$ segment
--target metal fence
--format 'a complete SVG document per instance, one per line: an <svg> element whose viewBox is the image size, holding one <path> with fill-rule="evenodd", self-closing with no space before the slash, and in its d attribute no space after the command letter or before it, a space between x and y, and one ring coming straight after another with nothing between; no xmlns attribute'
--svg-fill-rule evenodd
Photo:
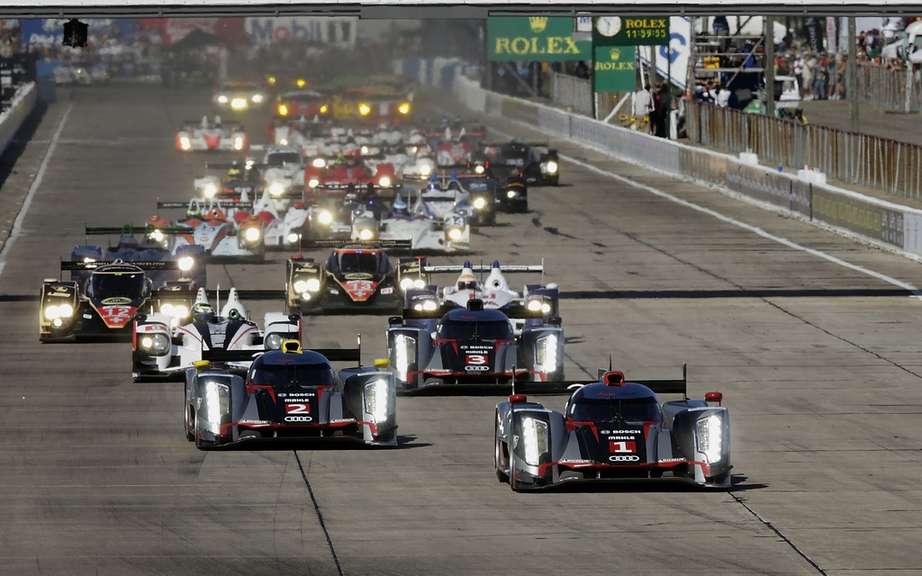
<svg viewBox="0 0 922 576"><path fill-rule="evenodd" d="M907 82L905 70L892 70L884 66L865 63L859 63L857 68L858 94L862 101L887 110L905 110ZM913 75L911 83L910 100L910 111L922 111L922 77L917 70Z"/></svg>
<svg viewBox="0 0 922 576"><path fill-rule="evenodd" d="M922 147L879 137L818 126L806 125L756 114L748 114L730 109L691 102L687 106L686 121L689 140L694 143L733 153L748 151L757 154L762 161L794 169L800 169L806 166L817 169L842 182L872 187L898 196L922 200Z"/></svg>
<svg viewBox="0 0 922 576"><path fill-rule="evenodd" d="M550 98L553 103L570 111L585 115L592 115L592 95L590 83L587 79L555 72L550 72Z"/></svg>

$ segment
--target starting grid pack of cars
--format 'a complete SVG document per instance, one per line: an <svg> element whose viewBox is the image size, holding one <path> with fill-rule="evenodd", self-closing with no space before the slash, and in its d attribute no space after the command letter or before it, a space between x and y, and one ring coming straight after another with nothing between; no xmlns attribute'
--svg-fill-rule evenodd
<svg viewBox="0 0 922 576"><path fill-rule="evenodd" d="M675 478L703 486L730 486L730 421L720 393L709 391L701 401L687 398L685 376L675 380L632 381L610 366L593 381L567 381L564 373L565 337L558 284L545 281L544 264L473 263L463 257L470 253L472 229L496 223L497 213L528 211L528 187L557 185L561 171L556 151L542 143L490 142L484 126L456 119L417 120L412 92L396 78L372 78L360 85L324 91L308 89L303 80L285 88L274 75L265 83L230 82L218 87L212 101L221 113L184 123L175 136L178 152L219 151L234 153L233 161L208 161L190 186L192 197L161 200L147 223L86 227L87 236L117 237L115 245L81 244L61 264L60 276L42 281L39 317L40 340L47 343L110 339L130 341L134 380L174 379L184 382L183 422L186 437L202 450L261 440L347 436L372 447L397 445L397 395L482 390L513 392L495 406L494 468L497 478L519 491L570 482L634 478ZM385 314L388 357L361 364L361 336L354 349L310 349L301 342L303 314ZM207 290L207 263L262 261L270 249L287 252L283 290ZM228 118L262 106L273 108L267 144L254 145L241 122ZM241 302L249 297L276 300L281 306L256 323ZM524 393L569 393L562 411L553 410L526 397ZM432 264L432 255L456 255L458 264ZM303 256L303 250L329 249L325 259ZM537 280L513 287L507 279L519 275ZM681 399L662 402L658 395L678 395Z"/></svg>

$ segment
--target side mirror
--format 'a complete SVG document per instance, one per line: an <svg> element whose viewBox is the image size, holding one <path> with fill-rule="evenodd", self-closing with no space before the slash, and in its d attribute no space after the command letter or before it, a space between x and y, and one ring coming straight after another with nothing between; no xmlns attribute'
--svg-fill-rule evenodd
<svg viewBox="0 0 922 576"><path fill-rule="evenodd" d="M403 326L404 324L404 319L400 316L391 316L393 317L389 317L388 322L389 326Z"/></svg>

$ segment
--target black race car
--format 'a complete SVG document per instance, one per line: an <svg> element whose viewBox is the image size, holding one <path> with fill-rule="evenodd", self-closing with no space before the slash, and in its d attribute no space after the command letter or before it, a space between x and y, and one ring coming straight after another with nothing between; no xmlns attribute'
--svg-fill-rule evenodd
<svg viewBox="0 0 922 576"><path fill-rule="evenodd" d="M409 242L392 241L387 242L346 244L333 249L324 266L310 258L296 257L288 260L286 286L286 295L289 311L309 314L332 313L369 313L388 314L398 312L403 304L399 287L401 267L393 265L384 248L399 249L409 249Z"/></svg>
<svg viewBox="0 0 922 576"><path fill-rule="evenodd" d="M559 182L559 160L557 151L544 144L512 141L507 143L486 143L482 145L477 158L488 161L494 166L519 168L526 184L539 186L548 185L556 186Z"/></svg>
<svg viewBox="0 0 922 576"><path fill-rule="evenodd" d="M58 342L88 340L129 340L132 334L131 323L157 292L151 279L147 276L146 271L161 271L177 266L175 261L157 261L107 262L62 261L61 269L75 272L72 280L45 279L41 287L39 325L41 342ZM193 286L191 281L167 282L162 290L182 289L184 293L191 294Z"/></svg>

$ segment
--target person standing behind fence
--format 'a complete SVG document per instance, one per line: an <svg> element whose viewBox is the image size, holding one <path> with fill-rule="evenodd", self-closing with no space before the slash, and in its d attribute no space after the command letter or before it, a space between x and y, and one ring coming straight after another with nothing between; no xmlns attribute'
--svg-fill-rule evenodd
<svg viewBox="0 0 922 576"><path fill-rule="evenodd" d="M657 82L653 99L652 132L655 136L664 138L667 137L667 117L669 113L667 88L662 82Z"/></svg>
<svg viewBox="0 0 922 576"><path fill-rule="evenodd" d="M633 120L630 127L635 130L644 129L650 120L650 115L653 110L653 102L651 94L645 86L636 91L632 94L632 110Z"/></svg>

